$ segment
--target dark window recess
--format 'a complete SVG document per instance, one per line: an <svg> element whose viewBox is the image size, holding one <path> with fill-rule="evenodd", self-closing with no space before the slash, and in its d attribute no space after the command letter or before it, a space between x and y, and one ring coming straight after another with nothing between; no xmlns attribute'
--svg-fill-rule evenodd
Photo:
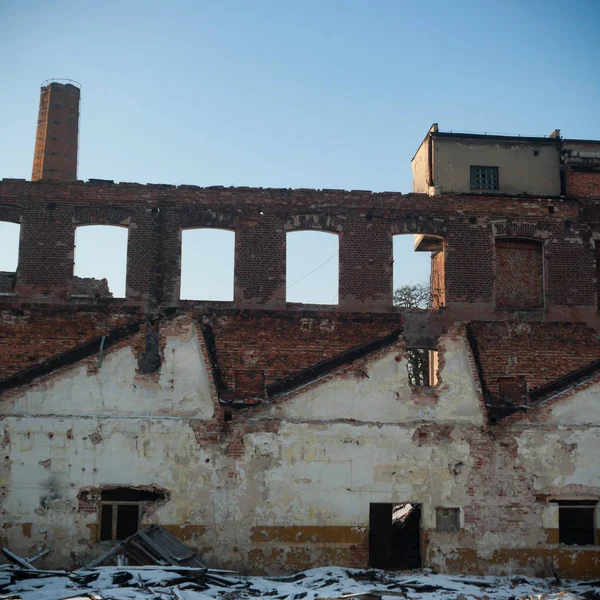
<svg viewBox="0 0 600 600"><path fill-rule="evenodd" d="M370 507L369 524L369 565L376 568L389 569L416 569L421 567L420 538L421 506L408 504L372 503Z"/></svg>
<svg viewBox="0 0 600 600"><path fill-rule="evenodd" d="M164 500L166 494L145 490L140 490L129 488L115 488L102 491L101 499L100 522L100 541L117 541L124 540L138 531L141 519L144 504Z"/></svg>
<svg viewBox="0 0 600 600"><path fill-rule="evenodd" d="M595 513L597 501L588 500L586 501L558 501L559 511L559 543L569 545L595 545Z"/></svg>
<svg viewBox="0 0 600 600"><path fill-rule="evenodd" d="M438 532L447 532L458 531L460 528L460 509L456 508L436 508L436 528Z"/></svg>
<svg viewBox="0 0 600 600"><path fill-rule="evenodd" d="M477 190L499 190L499 171L498 167L471 166L470 169L470 188Z"/></svg>

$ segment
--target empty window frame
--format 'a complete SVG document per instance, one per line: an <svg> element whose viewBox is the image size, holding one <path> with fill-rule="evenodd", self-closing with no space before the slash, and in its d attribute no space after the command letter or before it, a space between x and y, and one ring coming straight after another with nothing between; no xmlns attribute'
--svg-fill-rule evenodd
<svg viewBox="0 0 600 600"><path fill-rule="evenodd" d="M529 309L542 308L544 304L544 280L543 245L541 241L524 239L504 238L497 238L496 243L496 265L495 274L496 304L498 308Z"/></svg>
<svg viewBox="0 0 600 600"><path fill-rule="evenodd" d="M126 294L126 282L128 231L126 227L103 225L88 225L76 227L75 235L75 253L74 278L72 294L84 296L124 298Z"/></svg>
<svg viewBox="0 0 600 600"><path fill-rule="evenodd" d="M235 232L228 230L210 228L182 229L181 277L180 298L186 300L233 301L234 291Z"/></svg>
<svg viewBox="0 0 600 600"><path fill-rule="evenodd" d="M441 245L444 241L440 238L417 236L410 234L398 234L393 236L393 303L395 307L410 309L426 309L430 307L431 299L431 288L430 284L432 268L431 256L434 252L431 248Z"/></svg>
<svg viewBox="0 0 600 600"><path fill-rule="evenodd" d="M559 526L559 543L569 545L596 545L596 512L597 500L560 500L555 502L558 504Z"/></svg>
<svg viewBox="0 0 600 600"><path fill-rule="evenodd" d="M332 305L338 304L339 284L339 236L335 233L319 231L302 231L288 232L286 238L286 301L307 304Z"/></svg>
<svg viewBox="0 0 600 600"><path fill-rule="evenodd" d="M407 349L407 365L408 377L410 385L417 387L434 387L438 382L439 359L437 351L416 348L418 349Z"/></svg>
<svg viewBox="0 0 600 600"><path fill-rule="evenodd" d="M164 494L150 491L127 488L118 488L110 490L102 492L100 507L100 541L121 541L136 533L139 529L143 513L144 505L153 502L164 500Z"/></svg>
<svg viewBox="0 0 600 600"><path fill-rule="evenodd" d="M9 294L13 292L16 280L16 274L18 262L20 225L10 222L0 221L0 294L7 293Z"/></svg>
<svg viewBox="0 0 600 600"><path fill-rule="evenodd" d="M474 190L499 190L499 169L495 166L470 166L470 188Z"/></svg>

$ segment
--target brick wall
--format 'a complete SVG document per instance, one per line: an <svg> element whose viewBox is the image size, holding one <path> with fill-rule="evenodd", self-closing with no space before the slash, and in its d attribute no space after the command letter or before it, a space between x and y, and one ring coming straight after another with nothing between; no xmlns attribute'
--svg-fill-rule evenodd
<svg viewBox="0 0 600 600"><path fill-rule="evenodd" d="M398 314L347 314L309 313L300 316L289 313L219 311L203 317L203 325L210 328L214 340L216 361L221 377L221 396L225 398L244 398L246 394L258 395L265 386L357 346L382 337L401 327L402 317Z"/></svg>
<svg viewBox="0 0 600 600"><path fill-rule="evenodd" d="M583 198L600 198L600 171L587 171L567 170L565 175L566 183L566 192L567 196Z"/></svg>
<svg viewBox="0 0 600 600"><path fill-rule="evenodd" d="M509 308L524 309L543 307L544 302L543 285L544 281L543 270L543 247L541 242L530 240L496 239L496 306Z"/></svg>
<svg viewBox="0 0 600 600"><path fill-rule="evenodd" d="M138 320L140 316L134 311L116 311L112 313L105 310L96 308L92 311L86 310L73 310L67 307L38 306L24 307L16 305L12 308L6 308L0 311L0 380L15 373L59 354L124 324Z"/></svg>
<svg viewBox="0 0 600 600"><path fill-rule="evenodd" d="M469 326L472 341L488 392L494 397L499 397L499 379L524 377L530 390L559 378L572 371L580 368L600 357L600 340L594 330L580 323L567 323L471 322Z"/></svg>
<svg viewBox="0 0 600 600"><path fill-rule="evenodd" d="M285 236L290 230L317 229L336 232L340 237L339 311L392 312L392 236L399 233L431 234L445 239L445 249L436 262L439 286L443 266L446 314L452 323L454 307L469 304L469 315L498 319L494 306L494 250L496 237L527 237L546 240L546 308L558 307L552 318L559 318L563 306L570 306L569 319L582 318L596 308L595 255L590 241L594 224L585 215L595 215L590 203L568 200L466 195L434 198L424 195L331 190L290 190L180 186L69 182L3 180L0 184L0 219L21 223L22 229L16 290L21 300L68 303L72 284L75 228L84 224L116 225L128 228L127 303L154 310L179 304L181 249L181 229L197 227L218 227L236 231L234 302L230 306L247 309L298 310L298 305L285 303Z"/></svg>

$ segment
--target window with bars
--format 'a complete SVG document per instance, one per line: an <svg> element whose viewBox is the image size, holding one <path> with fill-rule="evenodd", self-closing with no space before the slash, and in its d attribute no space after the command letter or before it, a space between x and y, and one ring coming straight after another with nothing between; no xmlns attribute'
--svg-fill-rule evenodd
<svg viewBox="0 0 600 600"><path fill-rule="evenodd" d="M499 190L499 171L498 167L476 166L470 166L470 188L477 190Z"/></svg>

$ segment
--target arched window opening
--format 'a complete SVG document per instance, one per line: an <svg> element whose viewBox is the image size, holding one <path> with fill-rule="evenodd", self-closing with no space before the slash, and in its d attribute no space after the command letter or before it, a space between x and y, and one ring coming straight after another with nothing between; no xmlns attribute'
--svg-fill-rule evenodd
<svg viewBox="0 0 600 600"><path fill-rule="evenodd" d="M496 243L496 271L495 276L496 298L496 304L499 308L522 309L529 309L542 308L544 304L543 243L537 240L506 238L497 238Z"/></svg>
<svg viewBox="0 0 600 600"><path fill-rule="evenodd" d="M180 296L181 300L196 300L233 301L234 293L234 275L235 235L233 231L217 229L202 228L200 229L187 229L182 231L181 275Z"/></svg>
<svg viewBox="0 0 600 600"><path fill-rule="evenodd" d="M127 251L128 229L124 227L103 225L77 226L75 234L75 253L74 276L72 295L109 298L124 298L126 294Z"/></svg>
<svg viewBox="0 0 600 600"><path fill-rule="evenodd" d="M0 221L0 294L6 293L10 294L14 291L18 261L20 229L20 225L10 222Z"/></svg>
<svg viewBox="0 0 600 600"><path fill-rule="evenodd" d="M393 236L393 305L398 308L417 309L439 308L445 304L444 279L444 260L443 239L433 236L402 234Z"/></svg>
<svg viewBox="0 0 600 600"><path fill-rule="evenodd" d="M407 350L407 368L409 381L410 385L417 387L432 387L438 384L439 355L437 351L433 350L416 348Z"/></svg>
<svg viewBox="0 0 600 600"><path fill-rule="evenodd" d="M339 289L339 239L338 234L320 231L295 231L287 233L286 240L286 301L307 304L336 305L339 301L338 297Z"/></svg>

